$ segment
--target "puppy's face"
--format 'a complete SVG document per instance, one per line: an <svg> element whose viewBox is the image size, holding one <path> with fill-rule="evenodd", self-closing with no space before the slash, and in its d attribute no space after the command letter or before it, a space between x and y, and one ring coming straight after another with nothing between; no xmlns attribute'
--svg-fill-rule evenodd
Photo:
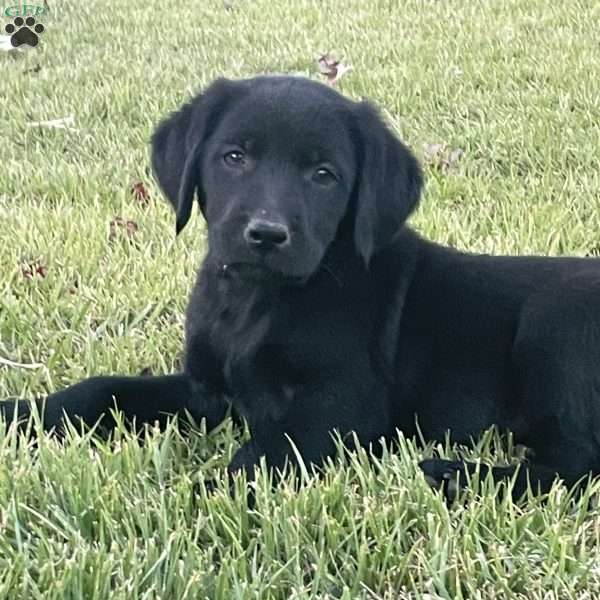
<svg viewBox="0 0 600 600"><path fill-rule="evenodd" d="M195 195L208 224L210 256L241 276L265 275L304 281L318 270L326 251L343 234L353 241L355 254L369 263L372 255L391 241L418 200L421 184L421 175L417 162L404 145L393 136L371 105L350 101L328 87L309 80L292 77L259 77L235 82L220 79L157 127L152 139L152 160L155 173L164 192L176 210L178 231L188 222Z"/></svg>
<svg viewBox="0 0 600 600"><path fill-rule="evenodd" d="M303 80L291 80L259 86L225 112L214 132L206 142L200 166L203 191L203 210L208 226L210 251L231 268L255 272L258 267L287 278L304 279L316 271L327 248L334 241L340 222L346 213L355 182L356 158L346 119L341 106L316 89L297 84Z"/></svg>

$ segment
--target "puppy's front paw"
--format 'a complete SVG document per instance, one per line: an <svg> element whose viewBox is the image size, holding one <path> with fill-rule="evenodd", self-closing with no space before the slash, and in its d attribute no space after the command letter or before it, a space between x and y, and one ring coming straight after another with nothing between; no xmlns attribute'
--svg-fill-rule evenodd
<svg viewBox="0 0 600 600"><path fill-rule="evenodd" d="M426 481L434 490L441 490L449 503L453 503L459 496L462 490L466 487L468 480L468 474L473 471L472 466L467 463L456 461L452 461L441 459L427 459L419 463L419 466L423 472Z"/></svg>

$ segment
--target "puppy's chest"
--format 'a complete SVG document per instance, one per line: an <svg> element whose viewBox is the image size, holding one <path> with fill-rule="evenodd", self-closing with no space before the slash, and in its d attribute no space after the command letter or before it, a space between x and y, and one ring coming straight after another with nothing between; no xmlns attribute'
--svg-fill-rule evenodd
<svg viewBox="0 0 600 600"><path fill-rule="evenodd" d="M280 292L229 285L221 287L220 301L214 304L205 316L209 344L218 361L227 395L231 397L237 411L250 420L281 419L292 402L301 401L304 394L309 393L326 373L335 371L335 364L340 358L340 347L334 342L338 337L333 330L337 320L326 314L322 307L305 302L297 293L291 298Z"/></svg>
<svg viewBox="0 0 600 600"><path fill-rule="evenodd" d="M301 383L298 376L303 364L302 357L308 350L295 333L292 307L281 299L278 294L260 289L245 288L241 286L221 286L220 298L205 315L205 327L211 351L216 358L224 383L226 394L232 398L237 411L245 416L280 418L288 406L297 396Z"/></svg>

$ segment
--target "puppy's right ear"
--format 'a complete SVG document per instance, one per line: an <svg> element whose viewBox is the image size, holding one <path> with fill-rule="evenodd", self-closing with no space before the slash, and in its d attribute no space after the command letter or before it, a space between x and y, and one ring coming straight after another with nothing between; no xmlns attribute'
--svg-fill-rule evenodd
<svg viewBox="0 0 600 600"><path fill-rule="evenodd" d="M200 174L202 153L206 141L214 131L226 109L237 95L239 84L225 79L219 79L181 108L161 122L153 134L151 140L151 159L153 171L161 189L176 211L176 234L182 230L190 218L194 197L197 192L201 208L203 201L202 183Z"/></svg>

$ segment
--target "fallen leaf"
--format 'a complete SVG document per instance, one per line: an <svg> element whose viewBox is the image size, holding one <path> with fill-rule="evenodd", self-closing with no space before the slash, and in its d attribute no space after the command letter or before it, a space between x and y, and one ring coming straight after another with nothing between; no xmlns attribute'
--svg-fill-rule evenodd
<svg viewBox="0 0 600 600"><path fill-rule="evenodd" d="M73 127L75 123L73 114L63 118L62 118L45 121L32 122L27 124L28 126L35 127L45 127L61 129L77 130Z"/></svg>
<svg viewBox="0 0 600 600"><path fill-rule="evenodd" d="M454 169L464 153L463 149L458 149L450 150L445 144L437 143L432 143L430 144L424 144L424 160L427 165L445 174L446 174Z"/></svg>
<svg viewBox="0 0 600 600"><path fill-rule="evenodd" d="M424 159L428 164L433 162L438 159L444 150L445 146L443 144L435 143L432 143L423 145L424 153Z"/></svg>
<svg viewBox="0 0 600 600"><path fill-rule="evenodd" d="M455 165L456 165L464 153L462 149L454 149L449 155L447 160L449 168Z"/></svg>
<svg viewBox="0 0 600 600"><path fill-rule="evenodd" d="M149 204L149 194L146 187L145 187L144 183L140 182L135 182L131 188L131 192L134 198L138 201L143 204Z"/></svg>
<svg viewBox="0 0 600 600"><path fill-rule="evenodd" d="M317 61L320 73L326 77L326 82L333 87L337 81L346 73L352 69L351 65L347 65L333 57L330 53L325 53L320 55Z"/></svg>
<svg viewBox="0 0 600 600"><path fill-rule="evenodd" d="M132 240L139 228L135 222L131 220L125 220L120 217L116 217L110 222L109 229L109 235L108 237L109 241L114 241L120 233L118 232L123 232L128 239Z"/></svg>
<svg viewBox="0 0 600 600"><path fill-rule="evenodd" d="M26 260L21 262L21 272L24 278L28 279L32 279L37 276L41 278L45 278L47 274L47 267L41 264L39 260Z"/></svg>

